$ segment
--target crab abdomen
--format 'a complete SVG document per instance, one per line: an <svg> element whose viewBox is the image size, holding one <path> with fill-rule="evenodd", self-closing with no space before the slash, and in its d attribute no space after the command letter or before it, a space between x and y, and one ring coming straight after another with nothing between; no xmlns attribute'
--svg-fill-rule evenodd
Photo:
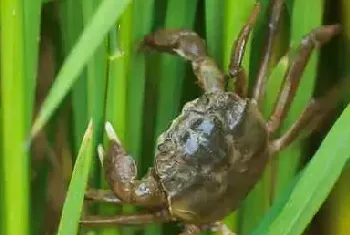
<svg viewBox="0 0 350 235"><path fill-rule="evenodd" d="M170 128L159 137L157 145L155 165L157 174L168 198L170 212L176 217L187 222L202 223L219 220L231 211L235 209L239 201L245 196L258 180L264 168L268 158L267 147L267 135L265 124L255 106L247 100L241 99L231 93L224 92L220 93L207 93L198 99L188 103L184 108L181 114L172 124Z"/></svg>

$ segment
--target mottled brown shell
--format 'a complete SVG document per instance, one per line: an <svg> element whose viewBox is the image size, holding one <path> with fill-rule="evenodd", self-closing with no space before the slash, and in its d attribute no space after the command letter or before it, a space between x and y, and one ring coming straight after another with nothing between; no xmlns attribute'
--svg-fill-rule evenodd
<svg viewBox="0 0 350 235"><path fill-rule="evenodd" d="M267 144L268 137L264 122L255 104L246 99L242 99L232 93L226 92L219 92L215 93L206 93L199 98L186 104L180 116L174 120L170 128L161 135L158 140L156 150L155 169L162 186L168 197L169 209L173 216L188 222L201 223L215 221L220 219L236 208L241 199L248 193L258 180L268 159Z"/></svg>

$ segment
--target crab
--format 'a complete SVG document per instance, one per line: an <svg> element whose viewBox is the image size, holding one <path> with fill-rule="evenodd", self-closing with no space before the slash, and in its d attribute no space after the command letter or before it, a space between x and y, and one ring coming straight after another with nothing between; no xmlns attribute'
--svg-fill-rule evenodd
<svg viewBox="0 0 350 235"><path fill-rule="evenodd" d="M207 52L204 40L193 31L182 29L161 29L145 37L141 47L178 55L191 63L199 85L203 92L200 97L187 103L183 108L181 113L159 137L156 144L154 165L142 179L137 179L137 169L135 161L125 150L111 124L107 122L105 127L109 140L109 148L105 152L100 145L98 151L110 190L88 189L85 195L86 199L122 204L124 203L142 206L148 209L145 213L111 217L91 216L83 216L81 223L85 225L108 224L134 225L147 223L176 221L185 224L183 235L197 234L202 231L211 229L227 235L232 233L221 220L235 209L259 180L269 160L274 155L292 143L304 129L314 130L332 106L330 100L333 100L334 90L329 91L323 98L311 100L299 118L281 137L275 137L275 133L285 118L295 95L301 76L313 49L329 41L339 30L339 25L327 25L314 29L302 39L294 59L289 65L277 101L270 117L266 121L258 108L263 99L268 75L268 66L280 15L284 0L276 0L272 6L272 13L269 20L268 38L265 51L252 94L248 97L246 74L242 64L246 44L259 12L260 4L255 4L250 16L233 45L227 74L223 73ZM226 77L235 78L235 92L226 91Z"/></svg>

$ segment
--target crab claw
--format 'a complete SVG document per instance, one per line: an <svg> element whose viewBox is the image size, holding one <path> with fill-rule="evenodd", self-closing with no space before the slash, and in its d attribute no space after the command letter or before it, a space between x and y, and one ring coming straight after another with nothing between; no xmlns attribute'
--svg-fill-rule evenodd
<svg viewBox="0 0 350 235"><path fill-rule="evenodd" d="M102 144L99 144L97 148L98 155L102 168L103 166L104 151Z"/></svg>
<svg viewBox="0 0 350 235"><path fill-rule="evenodd" d="M105 130L107 135L109 139L109 140L113 140L119 143L120 144L121 142L116 133L111 123L107 121L105 124Z"/></svg>

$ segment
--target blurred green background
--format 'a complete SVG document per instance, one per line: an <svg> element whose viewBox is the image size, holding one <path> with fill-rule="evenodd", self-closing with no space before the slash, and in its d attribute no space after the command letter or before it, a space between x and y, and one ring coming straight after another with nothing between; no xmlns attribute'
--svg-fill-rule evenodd
<svg viewBox="0 0 350 235"><path fill-rule="evenodd" d="M82 207L82 196L86 184L99 188L106 187L95 149L98 143L106 142L103 132L103 124L105 120L111 121L129 153L137 160L140 177L153 165L154 147L157 135L164 131L186 102L199 96L200 92L190 65L180 58L173 56L138 52L138 46L143 36L159 28L180 28L193 29L206 40L209 52L216 60L221 68L226 71L232 43L249 15L256 0L40 0L0 0L0 199L0 233L8 235L27 234L57 234L73 234L78 228L78 222ZM268 167L263 178L237 210L224 220L238 235L255 234L293 234L348 235L350 230L350 169L344 165L349 156L350 148L347 135L350 119L342 116L339 127L322 149L329 152L329 164L321 159L301 174L297 175L307 164L348 102L350 95L345 94L344 98L319 129L308 138L298 141L280 154ZM342 34L314 53L304 73L299 91L290 112L279 133L283 133L293 123L312 96L320 96L341 79L349 78L350 50L350 2L346 0L285 0L285 4L270 66L270 78L262 112L268 116L279 89L286 63L292 59L285 56L290 47L295 48L306 33L319 25L339 23L343 26ZM256 77L266 36L271 0L261 0L262 9L248 45L243 65L249 72L250 87ZM155 224L143 227L129 228L114 227L94 229L81 228L78 233L111 235L118 234L177 234L182 228L176 224L159 225ZM89 213L110 215L141 210L130 206L119 208L113 205L98 205L89 208ZM94 121L93 133L79 151L85 130L91 117ZM295 212L284 205L289 203L307 203L295 207ZM278 230L281 225L291 225L290 229ZM265 215L276 200L276 205L270 213ZM65 207L62 213L68 187L69 191ZM342 149L343 158L336 154ZM308 183L306 187L299 186L304 182ZM76 161L72 179L72 171ZM341 171L340 179L336 181Z"/></svg>

